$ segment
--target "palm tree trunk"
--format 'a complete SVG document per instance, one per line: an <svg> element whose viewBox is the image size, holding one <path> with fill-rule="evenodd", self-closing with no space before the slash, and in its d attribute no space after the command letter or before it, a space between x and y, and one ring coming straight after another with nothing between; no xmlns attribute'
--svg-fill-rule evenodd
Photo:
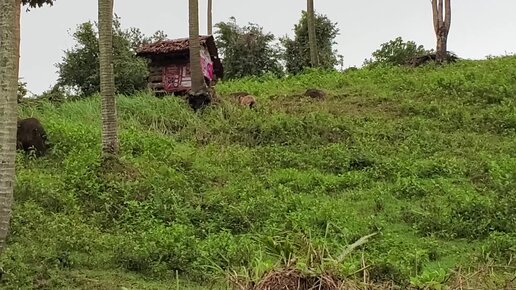
<svg viewBox="0 0 516 290"><path fill-rule="evenodd" d="M0 0L0 104L0 253L5 245L9 230L15 178L16 141L17 121L17 98L16 96L18 75L16 74L17 70L16 49L16 13L15 9L20 9L15 0Z"/></svg>
<svg viewBox="0 0 516 290"><path fill-rule="evenodd" d="M200 51L199 28L198 5L198 0L189 0L189 43L190 63L190 67L192 83L191 88L193 95L205 88L205 84L204 79L202 72L200 58Z"/></svg>
<svg viewBox="0 0 516 290"><path fill-rule="evenodd" d="M113 0L98 0L99 40L99 52L100 74L100 87L102 102L101 108L102 114L102 153L105 160L111 157L116 157L118 153L117 119L113 65L113 51L112 36L113 14Z"/></svg>
<svg viewBox="0 0 516 290"><path fill-rule="evenodd" d="M315 25L314 4L313 0L307 0L307 24L309 40L310 54L311 63L312 67L316 67L319 65L318 60L318 55L316 41L316 34Z"/></svg>
<svg viewBox="0 0 516 290"><path fill-rule="evenodd" d="M22 5L21 0L15 0L16 19L15 26L16 24L15 33L16 53L16 74L19 78L19 73L20 49L21 35L20 37L21 31L20 27L21 21L21 11Z"/></svg>
<svg viewBox="0 0 516 290"><path fill-rule="evenodd" d="M213 30L212 21L212 0L208 0L207 17L207 33L208 35L212 35L212 28Z"/></svg>

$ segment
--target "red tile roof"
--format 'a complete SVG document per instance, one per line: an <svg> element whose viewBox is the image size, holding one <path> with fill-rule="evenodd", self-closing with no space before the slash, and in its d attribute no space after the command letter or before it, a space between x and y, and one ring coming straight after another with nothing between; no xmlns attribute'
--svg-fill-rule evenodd
<svg viewBox="0 0 516 290"><path fill-rule="evenodd" d="M137 55L141 56L146 55L161 54L165 54L183 52L189 49L189 38L179 38L181 39L163 40L152 43L144 45L137 49ZM211 44L214 44L213 36L206 36L202 35L198 37L200 38L201 45L207 45L210 50L210 53L218 53L210 49Z"/></svg>
<svg viewBox="0 0 516 290"><path fill-rule="evenodd" d="M174 54L180 53L184 54L188 52L189 48L189 38L179 38L181 39L163 40L152 43L144 45L137 49L136 55L142 57L146 57L152 59L156 56L161 55L168 57ZM218 77L221 78L223 77L223 67L220 59L218 55L218 52L213 35L200 35L199 37L201 45L204 45L208 50L211 56L211 58L214 64L214 70Z"/></svg>

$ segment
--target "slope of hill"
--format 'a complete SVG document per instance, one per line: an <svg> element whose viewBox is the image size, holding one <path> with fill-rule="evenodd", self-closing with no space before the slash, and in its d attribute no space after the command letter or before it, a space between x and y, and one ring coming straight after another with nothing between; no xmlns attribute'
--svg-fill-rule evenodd
<svg viewBox="0 0 516 290"><path fill-rule="evenodd" d="M446 67L402 68L380 68L339 73L314 71L298 76L279 80L266 77L221 83L216 90L222 97L237 91L247 91L257 95L259 104L255 111L240 107L227 100L196 115L178 98L157 99L146 95L118 97L122 163L107 171L99 169L100 137L100 106L98 97L59 104L40 102L21 105L20 116L35 116L42 121L54 146L47 158L35 159L18 154L15 202L9 246L1 259L3 274L0 281L3 289L17 289L30 286L46 289L81 288L115 289L115 285L143 289L168 289L176 276L196 282L222 278L230 270L256 280L266 271L293 257L297 257L297 267L306 270L317 268L362 281L365 265L368 283L394 282L400 285L427 286L455 283L459 273L474 273L475 266L493 270L489 277L476 274L468 277L485 286L499 289L515 274L516 234L516 56L477 61L462 61ZM348 245L371 233L377 234L338 263L337 258ZM329 92L324 100L300 96L309 87L318 87Z"/></svg>

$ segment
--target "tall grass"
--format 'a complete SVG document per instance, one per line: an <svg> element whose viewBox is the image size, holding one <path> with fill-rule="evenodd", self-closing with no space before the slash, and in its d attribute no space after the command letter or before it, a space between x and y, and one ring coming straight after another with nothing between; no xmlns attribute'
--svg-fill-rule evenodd
<svg viewBox="0 0 516 290"><path fill-rule="evenodd" d="M362 258L371 266L370 273L374 281L393 280L401 285L432 278L432 271L491 262L507 267L515 254L516 234L516 105L516 57L505 57L479 61L462 61L446 67L402 68L380 68L342 73L314 71L283 79L264 77L221 83L217 88L223 103L195 114L178 98L157 99L144 94L118 97L121 156L124 166L111 175L100 169L100 105L98 96L59 104L40 102L21 105L20 115L40 118L54 146L48 156L35 160L20 153L17 159L17 178L14 209L9 246L1 259L3 274L0 281L2 287L15 289L37 285L48 289L62 287L79 282L70 278L70 273L94 271L125 271L138 273L157 280L175 277L175 273L195 282L224 277L221 271L255 269L255 276L290 256L298 257L300 267L314 266L312 249L323 249L324 256L336 257L347 245L372 232L380 233L337 265L325 260L314 263L343 275L359 273ZM236 91L247 91L257 96L259 104L255 111L233 104L227 94ZM300 95L309 87L319 87L329 92L325 100L314 100Z"/></svg>

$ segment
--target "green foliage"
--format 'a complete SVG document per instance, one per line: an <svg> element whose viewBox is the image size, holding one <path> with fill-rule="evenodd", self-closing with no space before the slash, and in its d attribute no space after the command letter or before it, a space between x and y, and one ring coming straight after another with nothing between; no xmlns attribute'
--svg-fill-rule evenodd
<svg viewBox="0 0 516 290"><path fill-rule="evenodd" d="M30 8L41 7L46 4L52 6L54 1L56 0L23 0L21 1L22 5L28 5Z"/></svg>
<svg viewBox="0 0 516 290"><path fill-rule="evenodd" d="M255 24L250 23L248 26L239 27L236 23L236 19L232 16L228 22L219 22L214 26L218 29L216 32L217 36L216 40L217 46L221 54L226 78L230 79L235 78L240 78L248 76L260 76L269 73L279 76L284 74L280 62L280 48L272 42L276 39L273 34L263 32L263 28Z"/></svg>
<svg viewBox="0 0 516 290"><path fill-rule="evenodd" d="M420 289L433 289L437 290L446 289L445 282L448 275L444 269L437 269L439 270L427 271L423 272L422 274L416 277L411 278L411 284L416 287Z"/></svg>
<svg viewBox="0 0 516 290"><path fill-rule="evenodd" d="M294 25L294 40L286 36L280 39L285 49L284 56L286 64L286 72L294 74L299 73L306 67L310 67L310 53L308 35L307 13L303 10L299 23ZM331 69L340 62L343 57L337 54L337 50L333 49L333 45L336 44L335 38L339 33L339 29L337 23L333 22L325 16L320 14L315 13L315 18L316 44L319 60L319 68Z"/></svg>
<svg viewBox="0 0 516 290"><path fill-rule="evenodd" d="M450 283L450 268L495 265L491 277L513 279L503 271L514 266L516 223L516 183L515 134L516 56L478 61L461 61L444 67L428 66L416 69L388 66L342 72L314 70L281 79L265 76L218 83L217 88L222 102L196 114L179 98L154 98L148 95L121 96L117 100L120 123L121 163L110 172L100 167L100 96L57 104L43 100L20 104L20 117L35 116L42 121L54 146L48 156L36 159L19 154L17 158L16 198L8 247L0 258L2 289L58 288L91 289L80 283L97 279L97 273L113 273L121 269L131 275L165 283L174 274L193 281L210 281L232 270L257 278L267 270L295 255L301 269L328 270L346 277L362 277L362 258L367 265L371 282L393 281L401 286L440 287ZM231 102L228 93L244 90L256 94L260 105L256 110L240 107ZM314 81L326 89L329 95L322 101L300 96ZM370 233L379 233L347 256L341 264L334 260L351 244ZM103 277L104 289L115 289L110 278ZM500 289L504 287L482 287L477 289ZM79 279L71 274L82 273Z"/></svg>
<svg viewBox="0 0 516 290"><path fill-rule="evenodd" d="M47 100L51 102L62 102L66 100L71 100L75 98L76 96L72 94L72 92L67 91L65 88L56 84L50 89L46 91L45 91L38 96L38 99L43 99Z"/></svg>
<svg viewBox="0 0 516 290"><path fill-rule="evenodd" d="M79 25L73 35L77 43L74 48L66 51L61 63L56 64L59 70L58 86L61 86L74 89L82 96L89 96L100 91L98 34L97 23L93 23L89 21ZM120 94L131 94L137 91L145 89L148 72L146 60L135 56L135 49L143 44L167 37L161 31L157 31L153 36L149 37L145 36L136 28L131 28L127 30L122 30L119 18L115 17L113 21L113 44L115 83L116 92Z"/></svg>
<svg viewBox="0 0 516 290"><path fill-rule="evenodd" d="M26 87L27 83L25 82L18 81L17 96L18 103L19 102L26 96L27 92L28 92Z"/></svg>
<svg viewBox="0 0 516 290"><path fill-rule="evenodd" d="M415 57L432 52L427 50L421 45L417 45L415 42L411 41L404 42L402 37L398 37L393 40L382 44L380 48L372 53L372 58L364 60L364 66L371 67L379 65L405 65L407 61Z"/></svg>

